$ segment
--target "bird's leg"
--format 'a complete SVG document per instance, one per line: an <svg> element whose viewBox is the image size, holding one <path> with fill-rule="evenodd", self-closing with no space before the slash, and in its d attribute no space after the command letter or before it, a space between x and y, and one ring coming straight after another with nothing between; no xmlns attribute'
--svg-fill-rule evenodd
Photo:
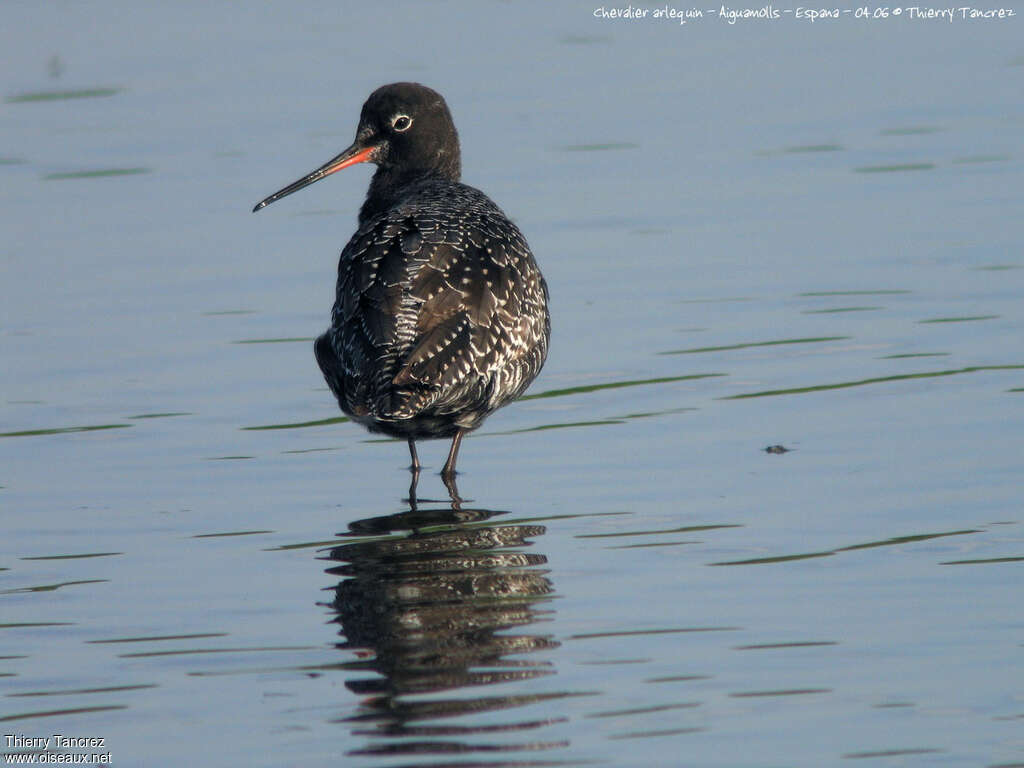
<svg viewBox="0 0 1024 768"><path fill-rule="evenodd" d="M451 446L447 460L441 472L442 477L447 481L453 479L455 474L455 467L460 444L464 433L462 429L456 432L453 438Z"/></svg>
<svg viewBox="0 0 1024 768"><path fill-rule="evenodd" d="M414 439L409 437L408 442L412 462L409 468L411 473L411 479L409 495L410 506L414 512L416 509L416 491L421 467L418 458Z"/></svg>
<svg viewBox="0 0 1024 768"><path fill-rule="evenodd" d="M416 492L420 473L419 469L411 469L411 480L409 490L409 495L408 499L410 506L410 511L415 512L417 511L417 499Z"/></svg>
<svg viewBox="0 0 1024 768"><path fill-rule="evenodd" d="M411 457L411 464L410 468L414 473L418 473L421 467L419 462L414 438L411 437L407 439Z"/></svg>

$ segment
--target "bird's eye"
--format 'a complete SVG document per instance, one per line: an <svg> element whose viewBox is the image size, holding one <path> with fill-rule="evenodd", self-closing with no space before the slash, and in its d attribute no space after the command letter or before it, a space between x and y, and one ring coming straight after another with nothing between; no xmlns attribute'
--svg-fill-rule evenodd
<svg viewBox="0 0 1024 768"><path fill-rule="evenodd" d="M412 124L412 119L404 114L396 115L392 120L392 125L393 129L399 132L403 132L409 129Z"/></svg>

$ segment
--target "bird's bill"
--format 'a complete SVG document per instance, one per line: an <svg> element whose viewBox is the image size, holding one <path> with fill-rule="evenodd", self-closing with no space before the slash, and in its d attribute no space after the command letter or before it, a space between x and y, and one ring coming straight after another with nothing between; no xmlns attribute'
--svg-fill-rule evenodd
<svg viewBox="0 0 1024 768"><path fill-rule="evenodd" d="M295 192L329 175L355 164L369 161L377 147L374 145L366 146L357 142L319 168L309 174L269 196L256 205L252 211L255 212L274 202Z"/></svg>

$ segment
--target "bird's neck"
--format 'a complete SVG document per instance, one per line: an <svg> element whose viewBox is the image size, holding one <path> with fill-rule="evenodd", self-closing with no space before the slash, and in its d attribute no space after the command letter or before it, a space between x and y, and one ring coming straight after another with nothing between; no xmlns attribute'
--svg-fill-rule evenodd
<svg viewBox="0 0 1024 768"><path fill-rule="evenodd" d="M393 167L379 166L371 180L366 198L360 210L359 223L361 224L394 206L410 186L425 181L435 179L439 180L458 181L460 176L460 169L457 158L455 163L444 167L412 170Z"/></svg>

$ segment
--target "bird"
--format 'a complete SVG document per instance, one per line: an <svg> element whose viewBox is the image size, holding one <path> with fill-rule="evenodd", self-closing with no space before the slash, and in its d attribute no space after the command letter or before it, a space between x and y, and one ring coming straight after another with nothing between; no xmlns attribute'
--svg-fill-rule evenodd
<svg viewBox="0 0 1024 768"><path fill-rule="evenodd" d="M418 83L402 82L385 85L372 92L362 107L354 142L325 164L256 204L253 212L343 169L365 161L377 165L358 215L358 227L340 254L335 299L329 329L314 341L315 358L342 411L370 431L408 440L414 484L420 469L416 440L451 438L450 450L441 474L446 483L453 481L462 436L479 427L492 412L518 398L536 377L546 361L551 331L547 284L521 231L484 192L461 182L461 156L458 135L449 107L438 92Z"/></svg>

